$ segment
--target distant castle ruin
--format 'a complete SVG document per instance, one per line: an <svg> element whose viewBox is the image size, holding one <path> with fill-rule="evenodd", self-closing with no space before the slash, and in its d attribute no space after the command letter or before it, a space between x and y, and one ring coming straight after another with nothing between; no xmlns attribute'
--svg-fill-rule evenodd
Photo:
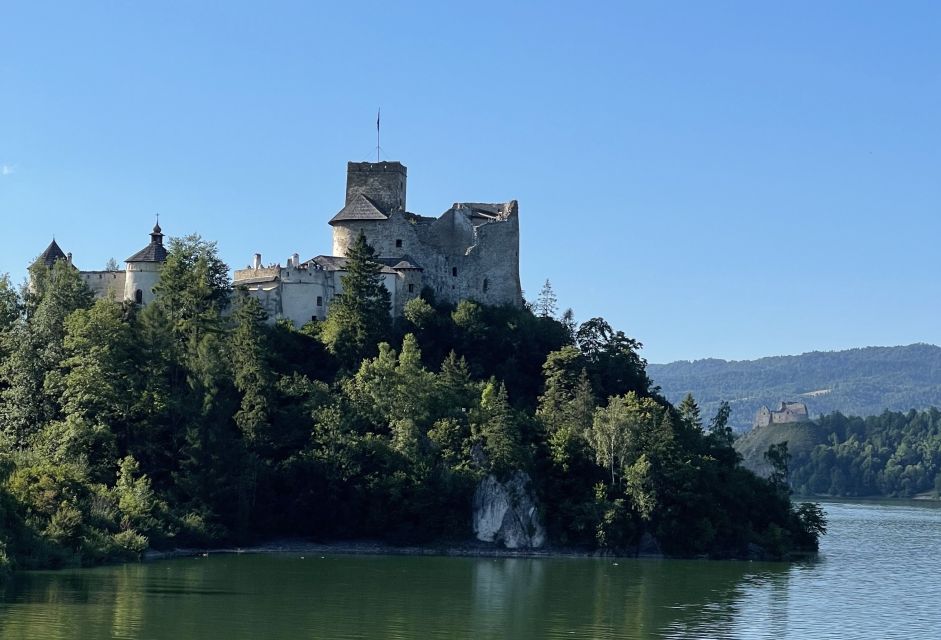
<svg viewBox="0 0 941 640"><path fill-rule="evenodd" d="M778 409L772 411L766 406L761 406L756 415L754 421L754 427L760 427L767 426L771 424L781 424L803 422L809 420L809 416L807 406L801 402L781 402Z"/></svg>
<svg viewBox="0 0 941 640"><path fill-rule="evenodd" d="M383 282L390 293L392 316L401 316L406 302L428 289L437 301L455 304L466 298L486 304L519 306L523 304L519 273L519 231L517 202L495 203L455 203L437 219L406 211L407 168L399 162L348 162L345 205L328 221L333 230L332 255L301 260L297 252L287 259L287 264L263 264L261 254L256 253L250 265L234 272L233 285L246 291L260 301L272 320L288 319L297 326L325 318L332 298L341 293L348 249L361 232L375 250ZM144 305L153 300L161 268L167 257L161 226L154 226L149 244L126 260L124 270L80 271L81 276L97 297L110 296ZM73 261L54 240L38 259L49 266L61 259Z"/></svg>

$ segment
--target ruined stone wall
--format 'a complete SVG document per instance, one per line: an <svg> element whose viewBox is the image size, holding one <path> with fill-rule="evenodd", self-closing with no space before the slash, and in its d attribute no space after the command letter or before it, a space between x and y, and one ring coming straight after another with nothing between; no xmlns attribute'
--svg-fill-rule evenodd
<svg viewBox="0 0 941 640"><path fill-rule="evenodd" d="M392 214L388 220L344 221L333 224L333 255L346 256L350 245L362 231L379 257L400 257L408 255L422 267L422 285L431 288L438 300L457 304L461 299L471 299L490 305L509 304L519 306L522 300L519 272L519 230L518 207L515 201L507 204L505 218L489 221L474 219L468 210L456 206L437 219L420 218L404 213Z"/></svg>
<svg viewBox="0 0 941 640"><path fill-rule="evenodd" d="M452 208L432 225L417 228L421 250L411 254L424 269L423 274L424 284L433 290L437 299L455 304L461 300L468 299L491 305L508 304L518 306L522 301L519 277L519 238L518 211L516 201L506 204L506 218L483 222L472 219L467 211Z"/></svg>

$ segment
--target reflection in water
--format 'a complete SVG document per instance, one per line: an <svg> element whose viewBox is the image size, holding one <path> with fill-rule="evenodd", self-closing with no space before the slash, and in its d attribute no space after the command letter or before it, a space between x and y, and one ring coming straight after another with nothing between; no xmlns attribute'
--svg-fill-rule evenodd
<svg viewBox="0 0 941 640"><path fill-rule="evenodd" d="M821 560L790 565L781 563L588 559L502 559L261 555L225 555L91 569L17 574L0 594L0 638L247 638L521 638L750 638L927 637L941 625L935 604L941 596L941 559L933 552L941 539L941 511L915 507L830 504L831 534L826 538Z"/></svg>

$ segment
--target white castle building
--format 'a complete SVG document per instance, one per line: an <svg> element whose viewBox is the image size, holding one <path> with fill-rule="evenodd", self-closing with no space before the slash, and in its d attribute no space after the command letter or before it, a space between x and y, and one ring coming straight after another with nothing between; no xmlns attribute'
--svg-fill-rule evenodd
<svg viewBox="0 0 941 640"><path fill-rule="evenodd" d="M98 298L109 297L118 300L130 300L145 305L154 299L154 288L159 280L159 271L168 254L163 244L163 234L158 222L150 234L151 239L150 244L125 260L125 270L79 271L80 275L86 284ZM65 254L54 239L51 243L40 255L36 262L42 262L49 268L58 260L63 259L72 264L72 253Z"/></svg>

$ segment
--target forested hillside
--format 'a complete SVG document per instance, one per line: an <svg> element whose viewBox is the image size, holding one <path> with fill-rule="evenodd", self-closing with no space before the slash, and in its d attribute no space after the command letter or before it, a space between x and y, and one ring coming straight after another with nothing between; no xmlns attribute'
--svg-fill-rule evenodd
<svg viewBox="0 0 941 640"><path fill-rule="evenodd" d="M374 252L362 234L349 251L342 293L333 300L325 321L300 327L269 323L257 299L233 290L214 246L196 237L172 240L153 302L145 306L93 297L70 262L32 267L33 286L18 292L0 277L0 567L52 567L138 557L146 548L245 543L273 536L311 536L321 540L367 538L408 544L471 539L471 506L476 486L484 479L502 480L520 472L529 478L551 542L569 547L624 551L652 538L667 555L744 556L761 546L772 557L815 548L825 523L816 505L792 506L783 483L760 479L739 465L725 409L706 421L691 398L674 408L651 389L638 343L597 317L575 327L568 314L556 320L553 297L544 295L537 314L526 308L488 307L467 300L449 307L424 296L408 301L404 317L393 321Z"/></svg>
<svg viewBox="0 0 941 640"><path fill-rule="evenodd" d="M755 429L736 441L735 448L743 457L745 465L763 475L773 471L764 455L771 446L786 442L790 456L789 481L795 492L806 495L911 497L923 493L938 494L941 490L941 410L930 409L925 411L889 412L865 418L849 417L836 413L805 423L767 426Z"/></svg>
<svg viewBox="0 0 941 640"><path fill-rule="evenodd" d="M805 402L812 417L839 411L846 415L880 415L884 410L905 411L941 405L941 347L927 344L893 347L873 347L831 352L813 352L800 355L771 357L750 361L729 361L714 359L648 365L647 372L669 401L677 402L688 393L694 394L705 412L715 411L722 401L728 401L732 409L730 423L735 430L742 431L751 427L755 412L764 404L772 408L779 402L789 400Z"/></svg>

